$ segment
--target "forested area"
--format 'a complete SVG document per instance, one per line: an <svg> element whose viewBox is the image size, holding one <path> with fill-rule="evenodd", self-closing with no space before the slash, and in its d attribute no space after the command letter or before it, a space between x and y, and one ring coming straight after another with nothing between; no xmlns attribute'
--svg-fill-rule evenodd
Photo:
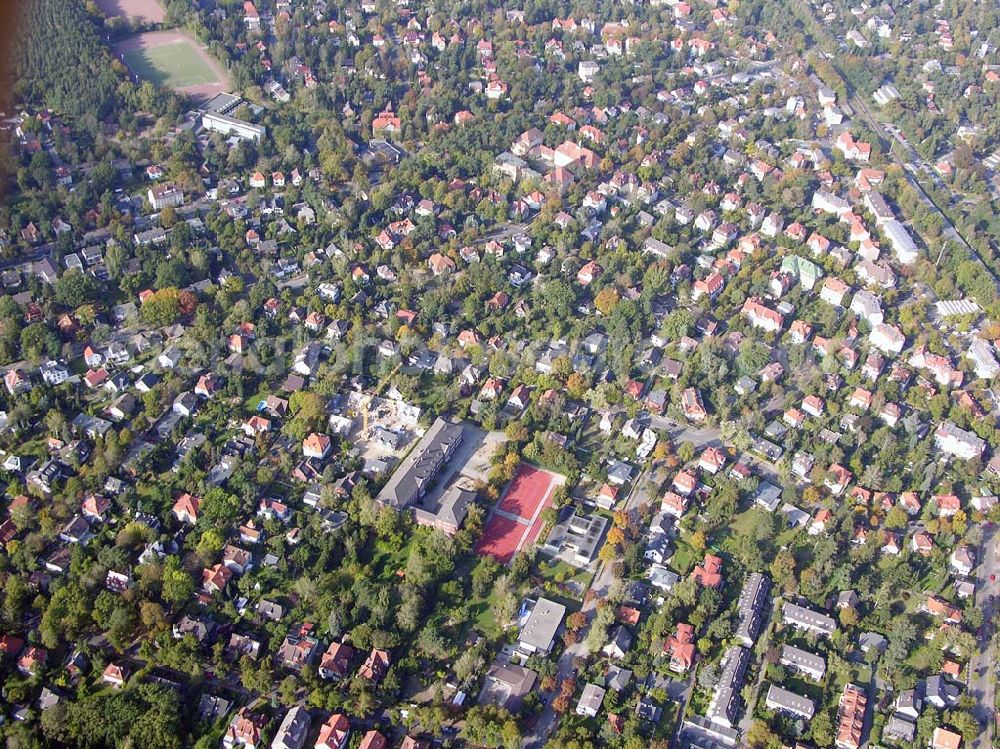
<svg viewBox="0 0 1000 749"><path fill-rule="evenodd" d="M23 41L16 46L14 58L15 93L22 101L46 106L72 116L91 121L106 118L114 112L132 84L127 80L124 68L114 61L108 49L103 45L96 25L77 0L43 0L23 3L19 25Z"/></svg>

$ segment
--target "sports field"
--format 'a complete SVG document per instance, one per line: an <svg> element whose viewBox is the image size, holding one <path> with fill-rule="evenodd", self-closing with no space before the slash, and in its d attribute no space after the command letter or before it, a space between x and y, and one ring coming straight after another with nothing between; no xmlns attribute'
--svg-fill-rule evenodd
<svg viewBox="0 0 1000 749"><path fill-rule="evenodd" d="M125 62L132 71L144 80L148 80L160 87L179 88L209 83L216 79L214 71L202 60L188 41L178 41L162 46L125 52Z"/></svg>
<svg viewBox="0 0 1000 749"><path fill-rule="evenodd" d="M500 509L512 515L528 518L532 517L538 505L545 496L552 481L552 475L546 472L522 463L518 467L499 504Z"/></svg>
<svg viewBox="0 0 1000 749"><path fill-rule="evenodd" d="M514 476L489 516L483 535L477 545L477 552L482 555L490 555L505 565L522 549L535 542L544 524L542 513L551 503L552 491L565 481L565 477L521 463L515 472Z"/></svg>
<svg viewBox="0 0 1000 749"><path fill-rule="evenodd" d="M527 527L516 520L510 519L498 514L494 514L487 524L483 534L476 548L478 554L492 556L502 564L509 562L517 550Z"/></svg>
<svg viewBox="0 0 1000 749"><path fill-rule="evenodd" d="M171 30L138 34L115 44L115 49L132 73L141 80L147 80L160 87L165 87L199 98L208 98L227 89L226 77L217 62L191 38L182 32Z"/></svg>

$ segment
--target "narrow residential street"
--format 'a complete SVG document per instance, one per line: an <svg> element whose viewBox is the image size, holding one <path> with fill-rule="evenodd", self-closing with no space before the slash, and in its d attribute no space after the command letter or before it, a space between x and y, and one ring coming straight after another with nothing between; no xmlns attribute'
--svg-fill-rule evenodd
<svg viewBox="0 0 1000 749"><path fill-rule="evenodd" d="M522 745L534 749L544 745L555 724L556 714L552 707L550 697L546 702L531 732L524 737ZM558 685L564 678L571 678L575 673L575 659L584 657L586 652L584 642L582 640L565 649L558 660L556 680Z"/></svg>
<svg viewBox="0 0 1000 749"><path fill-rule="evenodd" d="M679 717L670 738L670 749L676 749L681 746L684 718L687 713L689 704L694 691L698 670L700 664L696 664L683 683L684 687L683 693L676 701L680 707L679 712Z"/></svg>
<svg viewBox="0 0 1000 749"><path fill-rule="evenodd" d="M721 444L719 429L714 427L695 428L665 417L653 416L651 426L658 431L668 434L675 443L690 441L698 451L708 446L716 446ZM637 478L629 495L621 507L627 511L638 510L658 500L658 489L650 480L650 470L644 469ZM589 617L602 597L606 596L614 581L611 563L601 563L589 588L590 596L586 596L581 611ZM536 749L544 744L555 725L555 713L551 706L551 702L547 702L532 731L525 737L523 745L529 749ZM557 681L573 676L575 672L574 664L577 658L585 658L588 653L583 635L578 642L564 650L557 663Z"/></svg>
<svg viewBox="0 0 1000 749"><path fill-rule="evenodd" d="M676 445L686 442L690 442L699 450L705 447L721 445L720 429L716 427L697 427L679 422L665 416L653 415L650 420L650 425L654 430L668 434Z"/></svg>
<svg viewBox="0 0 1000 749"><path fill-rule="evenodd" d="M983 729L972 744L973 749L987 749L992 746L995 729L994 713L996 680L993 670L996 666L996 649L995 644L997 605L1000 593L1000 536L995 525L986 525L984 529L977 583L976 604L983 614L983 624L977 638L979 649L969 661L969 694L977 701L972 711Z"/></svg>
<svg viewBox="0 0 1000 749"><path fill-rule="evenodd" d="M614 581L611 563L601 563L589 588L591 595L585 597L581 610L589 619L600 599L606 596ZM524 738L523 745L531 749L536 749L544 744L556 724L556 715L549 700L545 705L532 731ZM656 489L648 484L648 471L644 470L638 476L629 495L622 507L627 511L639 509L656 499ZM585 633L579 641L564 650L557 663L557 682L575 675L575 663L578 658L584 658L588 655Z"/></svg>

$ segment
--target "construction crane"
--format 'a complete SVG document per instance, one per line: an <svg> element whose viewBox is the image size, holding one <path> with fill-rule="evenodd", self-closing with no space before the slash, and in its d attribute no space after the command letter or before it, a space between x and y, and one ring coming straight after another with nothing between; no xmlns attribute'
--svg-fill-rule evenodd
<svg viewBox="0 0 1000 749"><path fill-rule="evenodd" d="M402 362L398 362L395 366L378 384L370 394L363 394L361 404L363 423L363 432L367 434L369 421L369 413L372 402L377 398L385 387L402 366Z"/></svg>

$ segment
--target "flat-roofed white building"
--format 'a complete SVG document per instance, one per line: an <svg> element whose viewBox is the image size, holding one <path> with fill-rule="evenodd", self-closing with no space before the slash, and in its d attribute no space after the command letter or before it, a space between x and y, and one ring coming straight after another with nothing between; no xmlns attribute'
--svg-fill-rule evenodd
<svg viewBox="0 0 1000 749"><path fill-rule="evenodd" d="M266 136L266 127L250 123L225 115L214 112L207 112L202 115L202 126L207 130L230 136L234 135L242 139L258 143Z"/></svg>
<svg viewBox="0 0 1000 749"><path fill-rule="evenodd" d="M566 606L544 598L539 598L535 603L520 633L518 644L520 649L525 653L545 655L551 651L557 634L564 618L566 610Z"/></svg>

